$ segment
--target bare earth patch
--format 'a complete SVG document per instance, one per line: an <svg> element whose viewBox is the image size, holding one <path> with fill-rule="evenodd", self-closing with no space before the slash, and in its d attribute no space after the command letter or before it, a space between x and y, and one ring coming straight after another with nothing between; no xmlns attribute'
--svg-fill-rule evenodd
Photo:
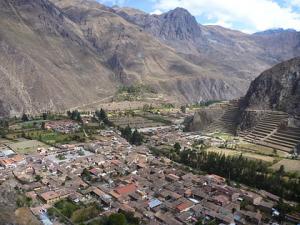
<svg viewBox="0 0 300 225"><path fill-rule="evenodd" d="M16 220L19 225L29 225L27 224L34 225L41 225L41 223L32 213L29 208L25 207L24 208L20 208L15 211Z"/></svg>

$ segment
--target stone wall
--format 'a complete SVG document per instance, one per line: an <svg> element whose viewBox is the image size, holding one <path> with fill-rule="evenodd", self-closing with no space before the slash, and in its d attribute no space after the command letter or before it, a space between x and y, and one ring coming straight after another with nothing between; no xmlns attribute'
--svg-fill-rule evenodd
<svg viewBox="0 0 300 225"><path fill-rule="evenodd" d="M221 107L217 108L209 109L202 109L196 112L194 115L186 125L187 130L190 131L200 131L206 128L212 123L216 121L221 118L225 111L225 109Z"/></svg>
<svg viewBox="0 0 300 225"><path fill-rule="evenodd" d="M300 117L289 117L288 120L288 127L295 128L300 128Z"/></svg>
<svg viewBox="0 0 300 225"><path fill-rule="evenodd" d="M268 111L258 110L247 110L243 111L239 119L239 121L238 132L243 131L245 130L254 128L258 123L261 120L266 116L267 112Z"/></svg>

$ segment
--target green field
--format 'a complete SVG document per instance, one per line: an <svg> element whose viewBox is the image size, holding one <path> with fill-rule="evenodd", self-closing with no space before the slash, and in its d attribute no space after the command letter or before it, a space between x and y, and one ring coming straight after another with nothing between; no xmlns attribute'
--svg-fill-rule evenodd
<svg viewBox="0 0 300 225"><path fill-rule="evenodd" d="M25 141L20 141L8 144L9 147L16 152L20 154L24 154L35 153L38 148L43 147L48 147L47 145L39 141L35 140L23 140Z"/></svg>
<svg viewBox="0 0 300 225"><path fill-rule="evenodd" d="M253 153L249 152L245 152L236 150L226 149L214 147L210 147L212 148L208 148L206 151L210 152L214 152L219 154L223 154L226 156L236 156L242 154L244 158L245 157L252 160L260 160L269 163L273 163L276 158L269 156L258 154Z"/></svg>
<svg viewBox="0 0 300 225"><path fill-rule="evenodd" d="M84 140L84 135L83 133L69 134L65 134L52 131L38 131L36 132L31 132L27 134L26 135L31 139L37 140L46 144L50 144L48 145L55 144L61 144L68 143L73 141L77 142L83 142Z"/></svg>

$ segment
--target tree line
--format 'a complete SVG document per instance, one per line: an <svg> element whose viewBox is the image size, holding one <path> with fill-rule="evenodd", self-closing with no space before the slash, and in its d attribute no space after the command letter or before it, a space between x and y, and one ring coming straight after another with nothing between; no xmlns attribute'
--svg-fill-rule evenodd
<svg viewBox="0 0 300 225"><path fill-rule="evenodd" d="M130 144L137 145L137 146L142 144L144 138L142 134L136 129L133 131L131 127L128 125L124 128L119 128L120 132L121 132L121 136L127 140Z"/></svg>

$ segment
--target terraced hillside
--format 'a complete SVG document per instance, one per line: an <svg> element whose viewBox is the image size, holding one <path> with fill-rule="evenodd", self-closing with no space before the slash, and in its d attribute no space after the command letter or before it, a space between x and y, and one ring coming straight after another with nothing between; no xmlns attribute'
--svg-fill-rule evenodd
<svg viewBox="0 0 300 225"><path fill-rule="evenodd" d="M260 120L257 125L253 128L243 131L239 135L246 141L257 144L272 148L278 150L288 152L292 152L296 146L300 143L300 128L295 128L284 126L287 122L288 118L288 114L283 112L277 111L268 111Z"/></svg>
<svg viewBox="0 0 300 225"><path fill-rule="evenodd" d="M221 132L230 134L235 135L237 130L238 122L238 118L240 113L239 104L239 100L233 100L233 101L218 103L206 108L198 110L190 121L187 122L186 126L188 130L193 131L199 131L205 133Z"/></svg>
<svg viewBox="0 0 300 225"><path fill-rule="evenodd" d="M258 78L253 81L241 105L244 109L242 116L242 128L246 125L250 125L248 130L242 129L243 131L240 135L243 136L246 141L270 147L274 149L289 152L296 151L296 146L300 145L300 121L299 117L300 101L300 58L295 58L277 65L261 74ZM252 113L258 120L248 115Z"/></svg>
<svg viewBox="0 0 300 225"><path fill-rule="evenodd" d="M226 104L225 109L223 113L220 118L219 118L208 126L204 131L209 133L212 132L222 132L230 134L235 135L236 133L238 122L237 118L238 118L240 113L238 101L232 101L227 105Z"/></svg>

